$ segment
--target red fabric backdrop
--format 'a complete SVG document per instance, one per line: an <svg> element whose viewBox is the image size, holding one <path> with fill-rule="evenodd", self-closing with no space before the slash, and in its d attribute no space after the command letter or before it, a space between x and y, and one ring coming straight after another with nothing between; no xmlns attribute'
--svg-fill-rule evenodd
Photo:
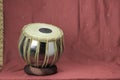
<svg viewBox="0 0 120 80"><path fill-rule="evenodd" d="M0 78L3 79L57 79L81 79L110 78L120 78L120 0L4 0L4 29L5 27L4 34L4 67L2 71L1 73L0 71ZM30 76L24 73L23 69L25 64L24 62L19 55L18 48L18 41L21 29L26 24L31 23L34 22L40 22L49 23L60 27L64 31L65 35L65 50L60 60L57 64L58 68L58 73L54 75L48 76L40 76L38 77L34 76Z"/></svg>

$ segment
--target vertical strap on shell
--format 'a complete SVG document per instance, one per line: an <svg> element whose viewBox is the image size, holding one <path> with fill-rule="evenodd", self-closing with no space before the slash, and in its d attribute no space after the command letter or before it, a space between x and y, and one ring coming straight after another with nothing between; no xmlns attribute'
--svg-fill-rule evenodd
<svg viewBox="0 0 120 80"><path fill-rule="evenodd" d="M27 62L26 57L27 51L26 51L28 38L25 38L23 49L23 57L26 62Z"/></svg>
<svg viewBox="0 0 120 80"><path fill-rule="evenodd" d="M38 44L36 49L35 58L36 64L37 62L37 67L39 67L39 58L40 46L40 42L38 40Z"/></svg>
<svg viewBox="0 0 120 80"><path fill-rule="evenodd" d="M32 40L31 38L30 41L28 48L27 55L27 60L28 64L30 64L31 66L30 55L31 54L30 51Z"/></svg>
<svg viewBox="0 0 120 80"><path fill-rule="evenodd" d="M62 55L63 47L63 39L62 38L64 37L61 37L60 40L60 57Z"/></svg>
<svg viewBox="0 0 120 80"><path fill-rule="evenodd" d="M45 54L44 60L42 66L43 67L44 67L46 63L47 55L48 49L47 51L48 39L46 42Z"/></svg>
<svg viewBox="0 0 120 80"><path fill-rule="evenodd" d="M56 39L54 42L55 53L54 54L53 60L51 64L51 66L55 64L58 54L56 42Z"/></svg>
<svg viewBox="0 0 120 80"><path fill-rule="evenodd" d="M58 53L57 42L57 38L55 41L55 53L56 55L54 64L57 62L58 58Z"/></svg>
<svg viewBox="0 0 120 80"><path fill-rule="evenodd" d="M23 34L21 34L19 40L18 49L19 47L19 53L20 51L20 46L24 38Z"/></svg>
<svg viewBox="0 0 120 80"><path fill-rule="evenodd" d="M47 60L45 66L45 68L48 64L49 60L49 56L47 56Z"/></svg>
<svg viewBox="0 0 120 80"><path fill-rule="evenodd" d="M49 56L47 55L46 54L47 59L45 64L45 68L48 64L49 60ZM48 55L48 50L49 42L47 40L46 47L46 52Z"/></svg>

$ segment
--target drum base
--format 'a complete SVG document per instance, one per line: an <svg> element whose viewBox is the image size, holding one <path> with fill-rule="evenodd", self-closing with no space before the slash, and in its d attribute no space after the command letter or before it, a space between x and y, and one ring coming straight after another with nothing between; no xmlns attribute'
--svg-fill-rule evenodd
<svg viewBox="0 0 120 80"><path fill-rule="evenodd" d="M52 67L41 68L33 67L29 65L27 65L24 67L24 71L29 75L42 76L49 75L57 73L57 69L56 65L50 66Z"/></svg>

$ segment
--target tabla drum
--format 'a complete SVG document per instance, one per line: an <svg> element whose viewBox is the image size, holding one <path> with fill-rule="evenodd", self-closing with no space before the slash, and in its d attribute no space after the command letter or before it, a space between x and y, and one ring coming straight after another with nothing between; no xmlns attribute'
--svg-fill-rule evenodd
<svg viewBox="0 0 120 80"><path fill-rule="evenodd" d="M22 30L22 31L19 41L19 48L20 54L21 56L28 65L35 67L43 67L43 68L45 67L54 65L59 59L63 51L63 31L59 28L56 26L50 24L42 23L33 23L31 24L25 25Z"/></svg>

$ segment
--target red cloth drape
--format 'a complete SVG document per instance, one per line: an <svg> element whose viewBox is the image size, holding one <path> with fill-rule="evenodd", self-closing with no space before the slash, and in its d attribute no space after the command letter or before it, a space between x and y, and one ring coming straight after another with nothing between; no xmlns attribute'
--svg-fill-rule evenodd
<svg viewBox="0 0 120 80"><path fill-rule="evenodd" d="M4 29L5 27L4 34L4 67L2 71L1 73L0 71L0 78L3 79L57 79L83 79L88 78L86 79L101 78L120 78L120 0L4 0ZM65 35L65 50L60 60L57 64L58 68L58 73L54 75L48 76L40 76L38 77L34 76L30 76L24 73L23 69L25 64L24 62L19 55L18 48L18 41L21 29L26 24L31 23L34 22L40 22L49 23L60 27L64 31Z"/></svg>

